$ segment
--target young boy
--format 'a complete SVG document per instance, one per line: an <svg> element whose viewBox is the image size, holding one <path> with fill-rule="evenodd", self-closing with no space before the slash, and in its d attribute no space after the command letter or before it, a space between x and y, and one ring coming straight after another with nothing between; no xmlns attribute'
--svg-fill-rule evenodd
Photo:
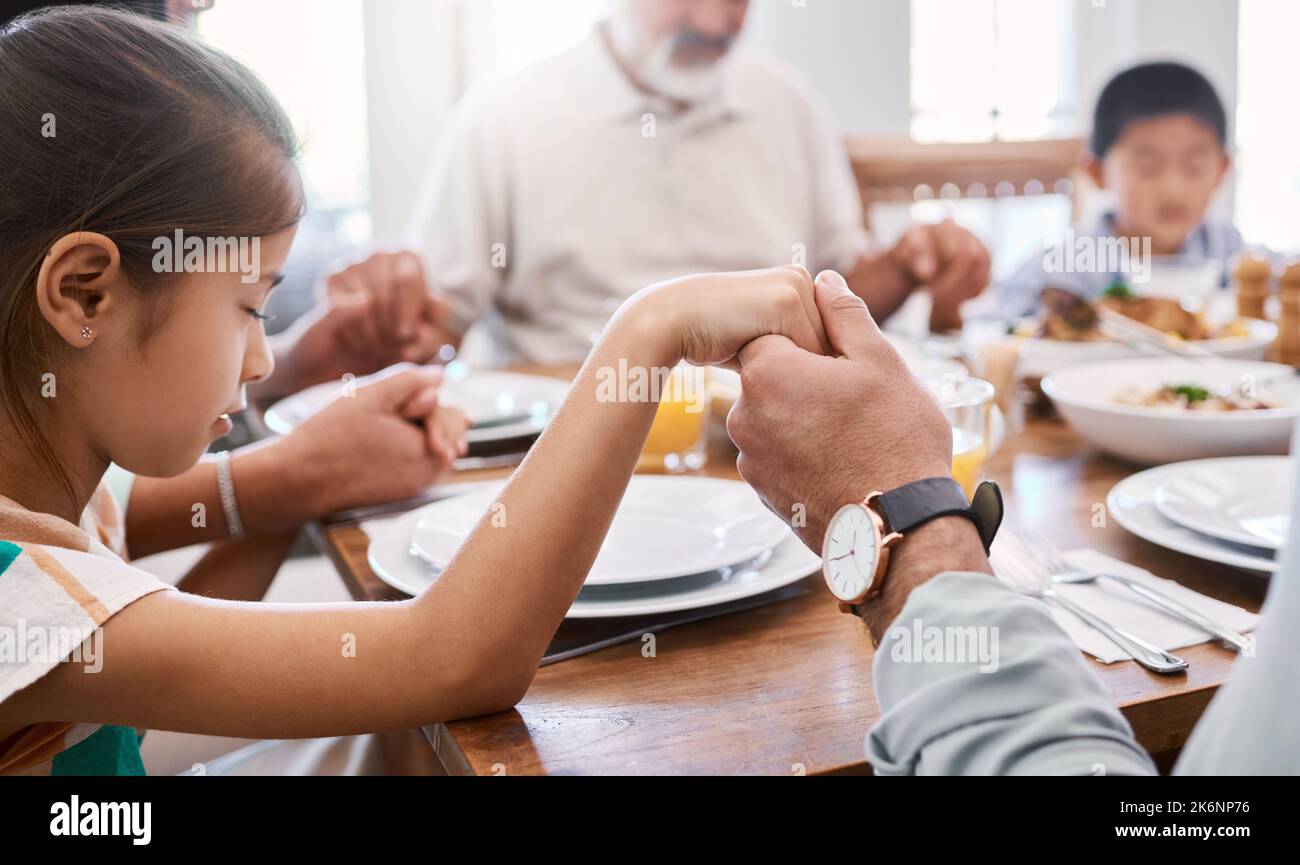
<svg viewBox="0 0 1300 865"><path fill-rule="evenodd" d="M1242 239L1232 224L1208 220L1206 214L1214 194L1231 165L1226 149L1226 119L1224 107L1210 82L1196 70L1178 63L1163 62L1138 65L1116 75L1103 89L1096 106L1086 171L1099 187L1114 194L1114 206L1089 228L1072 230L1066 240L1033 256L1009 279L994 289L991 301L996 314L1010 319L1033 314L1040 308L1040 291L1049 286L1066 289L1089 299L1096 299L1117 281L1139 294L1150 256L1174 256L1218 262L1227 275L1232 257L1242 249Z"/></svg>

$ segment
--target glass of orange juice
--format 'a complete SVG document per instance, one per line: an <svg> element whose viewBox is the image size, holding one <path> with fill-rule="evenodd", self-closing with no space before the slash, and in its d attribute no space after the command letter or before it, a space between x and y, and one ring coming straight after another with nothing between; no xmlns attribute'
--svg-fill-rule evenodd
<svg viewBox="0 0 1300 865"><path fill-rule="evenodd" d="M649 473L681 473L702 468L707 462L706 439L706 421L710 397L707 390L706 368L683 364L669 371L660 385L659 404L654 421L638 464L637 471Z"/></svg>
<svg viewBox="0 0 1300 865"><path fill-rule="evenodd" d="M953 450L952 473L968 497L972 497L983 476L985 462L988 455L990 423L996 388L990 383L973 377L961 380L944 378L927 380L927 384L938 399L952 427L953 435Z"/></svg>

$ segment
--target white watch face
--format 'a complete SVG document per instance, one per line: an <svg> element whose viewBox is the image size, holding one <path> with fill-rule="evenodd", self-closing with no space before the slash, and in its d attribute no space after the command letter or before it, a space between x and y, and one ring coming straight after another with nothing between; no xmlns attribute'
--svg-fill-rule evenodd
<svg viewBox="0 0 1300 865"><path fill-rule="evenodd" d="M834 515L828 527L823 546L823 574L832 594L841 601L850 602L860 599L870 588L876 569L879 539L876 527L865 507L860 504L851 504L843 507Z"/></svg>

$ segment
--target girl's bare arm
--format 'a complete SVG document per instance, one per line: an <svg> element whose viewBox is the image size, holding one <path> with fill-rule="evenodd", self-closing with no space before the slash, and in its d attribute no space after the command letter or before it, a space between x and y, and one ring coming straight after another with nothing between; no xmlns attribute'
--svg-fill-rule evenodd
<svg viewBox="0 0 1300 865"><path fill-rule="evenodd" d="M586 576L636 464L655 412L654 402L599 402L597 370L620 366L670 368L683 358L704 363L725 362L745 343L766 333L784 333L809 350L821 348L820 320L810 321L811 279L800 268L781 268L744 274L696 277L647 290L623 307L589 357L565 403L499 498L504 521L486 516L439 579L419 597L406 602L297 606L217 601L169 591L144 597L115 616L104 626L102 671L92 674L68 663L0 706L0 737L35 721L74 720L259 738L318 736L412 726L503 710L522 698L554 633Z"/></svg>

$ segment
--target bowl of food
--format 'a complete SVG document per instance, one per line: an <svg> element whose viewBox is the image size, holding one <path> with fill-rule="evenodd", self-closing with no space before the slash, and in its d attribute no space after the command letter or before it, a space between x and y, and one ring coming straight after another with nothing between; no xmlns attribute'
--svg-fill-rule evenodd
<svg viewBox="0 0 1300 865"><path fill-rule="evenodd" d="M1279 332L1273 322L1239 316L1222 305L1211 305L1209 309L1191 310L1174 298L1138 295L1118 284L1097 301L1090 302L1064 290L1048 288L1042 294L1044 310L1040 316L1016 323L1012 328L1012 335L1020 338L1018 375L1027 379L1038 379L1056 370L1077 364L1139 355L1141 350L1106 336L1097 311L1100 307L1116 312L1178 340L1225 358L1261 361Z"/></svg>
<svg viewBox="0 0 1300 865"><path fill-rule="evenodd" d="M1292 367L1278 364L1233 360L1202 362L1172 358L1135 358L1084 364L1055 371L1044 379L1041 387L1063 417L1090 443L1106 452L1137 463L1152 464L1213 457L1287 453L1295 420L1300 416L1300 377Z"/></svg>

